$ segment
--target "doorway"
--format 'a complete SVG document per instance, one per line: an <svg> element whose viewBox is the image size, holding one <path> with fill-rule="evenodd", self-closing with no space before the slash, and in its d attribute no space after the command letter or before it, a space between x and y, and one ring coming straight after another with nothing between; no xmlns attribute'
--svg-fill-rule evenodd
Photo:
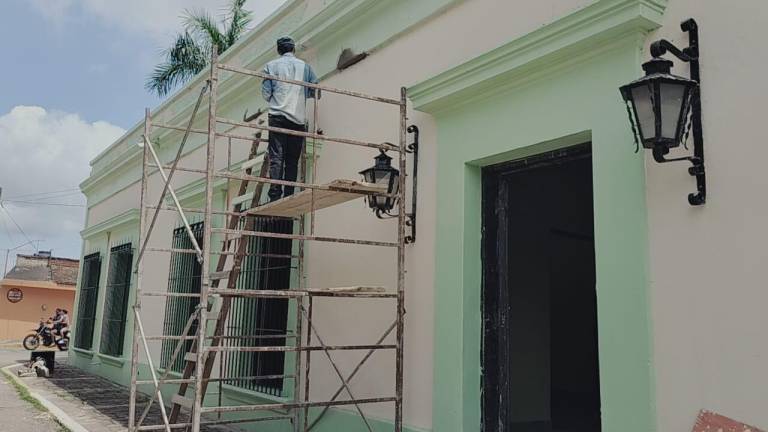
<svg viewBox="0 0 768 432"><path fill-rule="evenodd" d="M482 246L483 278L482 408L484 432L601 432L595 264L591 145L585 144L485 168L483 172L483 242Z"/></svg>

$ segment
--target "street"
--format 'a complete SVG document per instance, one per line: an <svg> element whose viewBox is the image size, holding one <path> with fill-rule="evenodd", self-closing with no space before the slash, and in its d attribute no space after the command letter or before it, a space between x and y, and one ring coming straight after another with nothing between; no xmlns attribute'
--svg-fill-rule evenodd
<svg viewBox="0 0 768 432"><path fill-rule="evenodd" d="M4 374L0 380L0 419L0 431L17 432L59 432L67 430L56 423L48 413L39 410L29 402L22 399L16 389ZM28 360L30 353L22 348L16 348L12 346L0 346L0 368L23 361Z"/></svg>

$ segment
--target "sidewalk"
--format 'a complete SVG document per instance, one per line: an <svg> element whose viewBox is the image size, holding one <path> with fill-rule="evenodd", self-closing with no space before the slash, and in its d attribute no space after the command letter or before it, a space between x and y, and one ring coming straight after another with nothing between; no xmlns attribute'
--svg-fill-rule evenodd
<svg viewBox="0 0 768 432"><path fill-rule="evenodd" d="M127 431L129 399L129 390L110 381L95 375L89 374L66 363L66 354L58 353L54 376L47 378L30 377L20 378L21 382L33 392L46 400L81 426L82 430L96 432L118 432ZM144 423L146 425L163 425L159 406L155 403ZM240 430L222 426L211 426L200 430L211 432L234 432ZM139 415L149 399L143 395L138 401ZM48 432L50 429L17 429L21 431ZM20 358L27 359L29 355L27 351L20 351ZM0 430L7 430L1 426ZM55 428L50 431L59 431ZM11 368L15 372L16 368ZM14 428L8 430L18 430Z"/></svg>

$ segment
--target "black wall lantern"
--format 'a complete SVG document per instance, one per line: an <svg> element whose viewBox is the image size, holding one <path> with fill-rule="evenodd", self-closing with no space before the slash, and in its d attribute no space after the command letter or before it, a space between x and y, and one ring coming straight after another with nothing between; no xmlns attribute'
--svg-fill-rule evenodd
<svg viewBox="0 0 768 432"><path fill-rule="evenodd" d="M380 154L375 157L375 165L360 172L365 182L378 185L383 184L387 185L387 194L397 194L399 190L399 170L395 168L391 165L392 158L386 154L384 150L380 150ZM397 202L395 197L383 195L370 195L368 198L369 207L375 211L378 216L389 213Z"/></svg>
<svg viewBox="0 0 768 432"><path fill-rule="evenodd" d="M668 41L663 39L653 43L650 50L653 58L643 65L646 76L619 88L626 105L636 145L652 150L654 160L660 163L679 161L688 161L692 163L688 173L697 178L697 192L688 196L689 203L694 206L705 204L706 198L706 189L701 112L698 27L693 18L681 23L681 29L689 34L689 46L681 50ZM681 60L690 64L691 79L671 74L673 62L661 57L668 52ZM694 147L692 156L666 159L670 149L682 145L687 147L688 134L692 134Z"/></svg>
<svg viewBox="0 0 768 432"><path fill-rule="evenodd" d="M399 180L400 174L399 170L392 166L392 158L381 149L380 155L375 156L375 165L360 172L365 182L376 184L387 184L387 195L379 195L373 194L367 197L368 205L380 219L398 217L392 211L397 203L397 198L390 196L399 193ZM409 244L415 242L416 238L417 179L418 175L418 162L419 130L417 126L412 125L407 128L408 133L414 134L414 141L406 146L406 152L414 155L413 170L413 180L411 212L406 214L406 223L411 229L411 234L405 237L405 242Z"/></svg>

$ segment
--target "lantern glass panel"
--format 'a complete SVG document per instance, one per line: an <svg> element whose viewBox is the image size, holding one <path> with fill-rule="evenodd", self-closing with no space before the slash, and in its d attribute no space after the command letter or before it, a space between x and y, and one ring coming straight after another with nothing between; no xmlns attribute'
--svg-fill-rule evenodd
<svg viewBox="0 0 768 432"><path fill-rule="evenodd" d="M686 85L682 83L660 83L661 109L661 120L662 124L661 133L661 137L671 140L675 143L679 141L678 138L679 123L685 119L681 119L681 112L684 106L686 91Z"/></svg>
<svg viewBox="0 0 768 432"><path fill-rule="evenodd" d="M382 209L388 209L387 204L388 198L384 196L378 195L376 195L372 196L375 208Z"/></svg>
<svg viewBox="0 0 768 432"><path fill-rule="evenodd" d="M389 185L391 175L391 171L387 170L376 169L376 178L375 183L378 184L382 184Z"/></svg>
<svg viewBox="0 0 768 432"><path fill-rule="evenodd" d="M631 89L634 108L638 124L640 135L643 142L655 136L655 117L651 94L650 90L652 86L645 84L641 84Z"/></svg>
<svg viewBox="0 0 768 432"><path fill-rule="evenodd" d="M375 181L375 177L374 170L372 169L368 169L361 172L363 176L365 182L370 183L374 183Z"/></svg>

